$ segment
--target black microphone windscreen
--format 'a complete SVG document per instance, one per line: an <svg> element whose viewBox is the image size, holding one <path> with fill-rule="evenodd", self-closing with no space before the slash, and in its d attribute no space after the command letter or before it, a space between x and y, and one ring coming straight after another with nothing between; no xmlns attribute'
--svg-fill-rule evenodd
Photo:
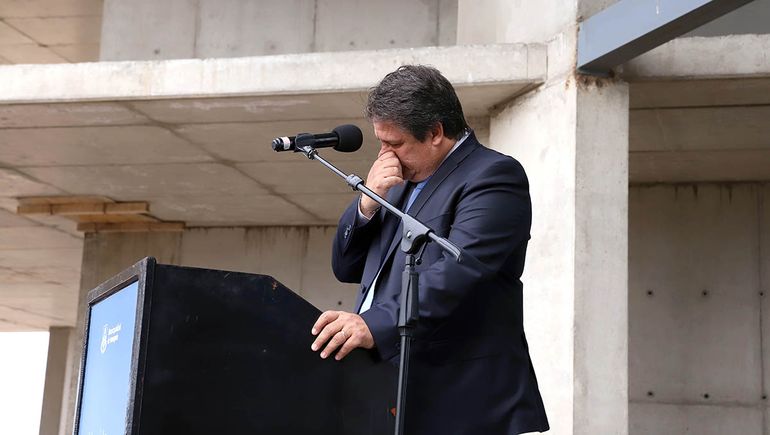
<svg viewBox="0 0 770 435"><path fill-rule="evenodd" d="M361 130L357 126L348 124L335 127L332 132L336 133L339 138L338 144L333 148L337 151L344 152L352 152L356 151L361 147L363 140L363 135Z"/></svg>

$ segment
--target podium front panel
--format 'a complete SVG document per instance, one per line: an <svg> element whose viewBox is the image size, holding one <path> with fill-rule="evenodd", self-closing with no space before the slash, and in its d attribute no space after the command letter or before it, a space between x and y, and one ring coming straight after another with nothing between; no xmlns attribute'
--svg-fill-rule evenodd
<svg viewBox="0 0 770 435"><path fill-rule="evenodd" d="M90 307L87 343L86 347L88 357L85 361L79 429L78 434L125 434L130 400L131 368L139 282L134 282Z"/></svg>

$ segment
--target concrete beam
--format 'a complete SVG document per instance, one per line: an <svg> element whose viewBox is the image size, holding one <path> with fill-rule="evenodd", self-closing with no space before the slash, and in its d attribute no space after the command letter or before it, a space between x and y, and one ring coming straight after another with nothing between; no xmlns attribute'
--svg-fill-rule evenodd
<svg viewBox="0 0 770 435"><path fill-rule="evenodd" d="M285 55L224 59L108 62L58 65L19 65L0 68L0 104L31 102L107 101L139 99L308 94L334 92L354 92L369 89L379 79L399 65L410 63L429 64L438 68L458 87L504 83L528 85L542 83L546 74L546 50L542 44L500 44L483 46L462 46Z"/></svg>
<svg viewBox="0 0 770 435"><path fill-rule="evenodd" d="M613 68L629 60L746 4L754 0L621 0L585 21L579 26L577 68L582 73L606 75Z"/></svg>
<svg viewBox="0 0 770 435"><path fill-rule="evenodd" d="M770 33L761 35L732 35L720 37L697 37L676 39L625 64L622 73L623 79L630 82L651 80L682 79L750 78L761 77L770 77Z"/></svg>

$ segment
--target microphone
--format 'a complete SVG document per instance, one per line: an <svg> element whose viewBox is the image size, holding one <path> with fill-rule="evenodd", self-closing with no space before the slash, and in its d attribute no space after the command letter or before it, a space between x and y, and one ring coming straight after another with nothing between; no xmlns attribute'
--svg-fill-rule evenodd
<svg viewBox="0 0 770 435"><path fill-rule="evenodd" d="M308 146L315 148L333 147L336 151L345 152L353 152L357 150L361 147L363 140L363 136L361 130L355 125L347 124L336 127L329 133L312 134L308 133L300 133L295 136L273 138L272 145L273 150L277 152L290 151L298 151L296 149Z"/></svg>

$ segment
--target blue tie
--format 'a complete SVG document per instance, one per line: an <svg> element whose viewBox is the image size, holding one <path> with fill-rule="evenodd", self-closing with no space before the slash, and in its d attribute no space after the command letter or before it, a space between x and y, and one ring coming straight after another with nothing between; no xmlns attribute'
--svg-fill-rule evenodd
<svg viewBox="0 0 770 435"><path fill-rule="evenodd" d="M427 183L430 177L429 178L422 181L418 183L412 191L408 200L404 211L408 211L418 195Z"/></svg>

